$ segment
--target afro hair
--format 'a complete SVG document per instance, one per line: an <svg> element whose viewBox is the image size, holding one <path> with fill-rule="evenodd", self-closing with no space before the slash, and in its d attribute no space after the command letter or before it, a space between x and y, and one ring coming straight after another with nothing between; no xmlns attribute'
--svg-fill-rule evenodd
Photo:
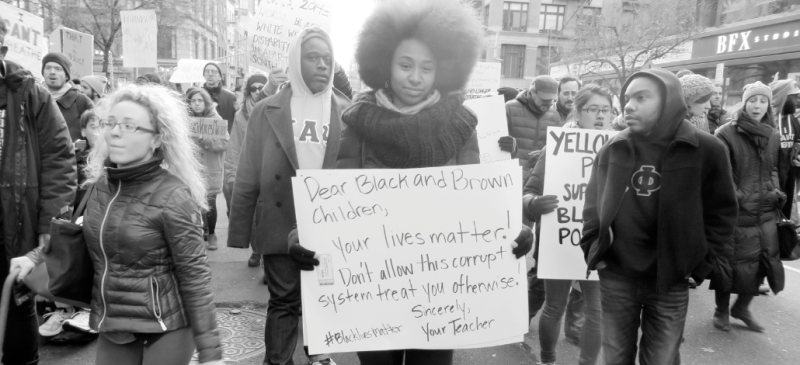
<svg viewBox="0 0 800 365"><path fill-rule="evenodd" d="M404 40L413 38L421 41L429 47L437 62L436 78L434 88L444 94L464 88L477 61L482 43L482 30L476 14L471 6L458 0L388 0L378 4L373 12L366 20L359 36L355 56L361 79L366 85L375 90L381 89L390 78L392 57L397 46Z"/></svg>

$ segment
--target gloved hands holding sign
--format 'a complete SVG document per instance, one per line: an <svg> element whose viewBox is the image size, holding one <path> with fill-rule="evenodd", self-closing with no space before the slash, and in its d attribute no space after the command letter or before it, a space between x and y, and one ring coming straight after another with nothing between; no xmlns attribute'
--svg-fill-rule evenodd
<svg viewBox="0 0 800 365"><path fill-rule="evenodd" d="M315 252L307 249L300 245L297 229L293 229L288 235L289 245L289 253L290 257L301 270L308 271L314 270L314 266L318 266L320 263Z"/></svg>
<svg viewBox="0 0 800 365"><path fill-rule="evenodd" d="M527 208L528 212L534 215L538 215L547 214L553 212L557 208L559 203L558 198L554 195L547 195L535 197L529 201Z"/></svg>
<svg viewBox="0 0 800 365"><path fill-rule="evenodd" d="M516 140L514 137L510 136L503 136L498 140L498 144L501 150L507 152L511 153L513 155L517 150L517 145Z"/></svg>
<svg viewBox="0 0 800 365"><path fill-rule="evenodd" d="M526 255L531 251L533 244L533 235L530 228L526 226L523 226L518 236L515 240L515 243L512 243L512 252L516 257L518 259Z"/></svg>

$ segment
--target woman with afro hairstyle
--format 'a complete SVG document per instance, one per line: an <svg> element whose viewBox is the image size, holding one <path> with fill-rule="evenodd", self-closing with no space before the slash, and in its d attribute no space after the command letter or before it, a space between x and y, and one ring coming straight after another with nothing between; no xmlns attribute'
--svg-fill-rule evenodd
<svg viewBox="0 0 800 365"><path fill-rule="evenodd" d="M392 0L381 2L367 19L359 37L356 53L360 77L373 91L363 96L342 114L344 124L336 169L417 168L480 163L476 131L477 117L463 105L465 98L462 92L478 56L482 35L479 23L471 8L456 0ZM404 349L398 350L358 352L361 365L399 365L404 364L448 365L452 363L453 350ZM290 254L304 269L313 269L319 260L309 258L316 254L291 241ZM512 251L519 259L532 248L532 234L529 228L523 227Z"/></svg>

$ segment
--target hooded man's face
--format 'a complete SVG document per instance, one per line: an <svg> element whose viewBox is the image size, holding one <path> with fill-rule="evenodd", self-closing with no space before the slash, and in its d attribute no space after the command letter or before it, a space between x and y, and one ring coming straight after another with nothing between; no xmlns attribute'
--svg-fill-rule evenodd
<svg viewBox="0 0 800 365"><path fill-rule="evenodd" d="M323 91L328 86L332 71L332 55L329 44L320 38L311 38L302 43L301 48L301 74L310 91L315 94Z"/></svg>
<svg viewBox="0 0 800 365"><path fill-rule="evenodd" d="M561 85L558 98L558 103L563 107L565 107L571 111L574 106L575 98L580 88L578 82L574 81L570 81Z"/></svg>
<svg viewBox="0 0 800 365"><path fill-rule="evenodd" d="M625 91L625 120L632 133L645 135L649 135L655 127L661 115L664 96L660 92L661 88L656 82L648 77L638 77L632 80Z"/></svg>
<svg viewBox="0 0 800 365"><path fill-rule="evenodd" d="M211 65L207 65L204 70L203 74L206 81L206 87L214 87L218 86L221 80L222 76L217 68Z"/></svg>

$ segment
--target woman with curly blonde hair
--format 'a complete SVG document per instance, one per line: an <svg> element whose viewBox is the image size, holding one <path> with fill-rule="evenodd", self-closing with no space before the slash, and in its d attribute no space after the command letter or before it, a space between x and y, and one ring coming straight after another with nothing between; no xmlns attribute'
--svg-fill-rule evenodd
<svg viewBox="0 0 800 365"><path fill-rule="evenodd" d="M222 364L222 351L216 327L213 297L210 286L210 272L202 236L202 210L206 208L206 189L203 183L197 148L189 136L190 117L180 95L162 86L152 85L130 85L110 95L101 116L98 144L89 157L86 169L87 185L92 184L83 222L84 236L95 270L89 327L101 333L96 352L96 364L132 365L149 364L189 364L196 346L201 364ZM40 259L36 250L24 257L16 259L26 275Z"/></svg>

